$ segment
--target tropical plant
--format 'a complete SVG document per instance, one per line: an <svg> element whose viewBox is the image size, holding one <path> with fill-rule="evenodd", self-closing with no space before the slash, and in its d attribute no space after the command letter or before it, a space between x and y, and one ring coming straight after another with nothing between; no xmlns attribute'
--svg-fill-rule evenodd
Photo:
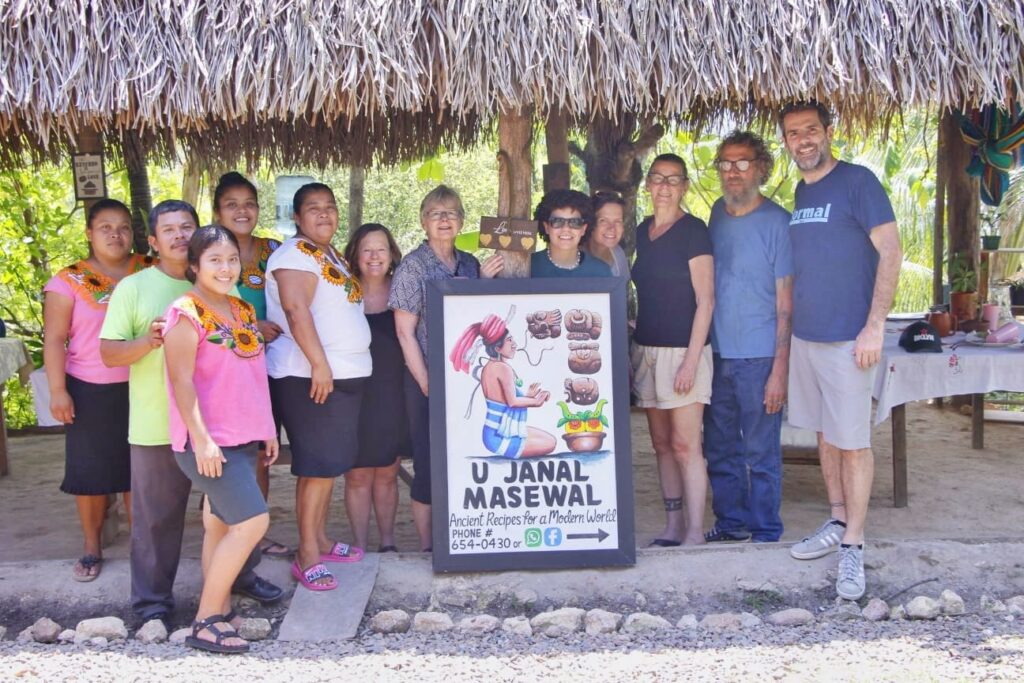
<svg viewBox="0 0 1024 683"><path fill-rule="evenodd" d="M975 292L977 289L977 275L967 253L957 252L948 257L948 268L950 288L952 292L959 293L964 293Z"/></svg>

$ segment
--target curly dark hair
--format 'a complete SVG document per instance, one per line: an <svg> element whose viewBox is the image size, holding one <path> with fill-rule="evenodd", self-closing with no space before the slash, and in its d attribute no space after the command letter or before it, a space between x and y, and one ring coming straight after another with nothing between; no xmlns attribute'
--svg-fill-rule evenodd
<svg viewBox="0 0 1024 683"><path fill-rule="evenodd" d="M774 165L774 159L768 148L764 139L757 134L750 131L737 130L733 131L721 141L716 153L716 163L721 160L721 154L724 148L731 146L739 146L748 147L754 154L754 161L761 167L761 174L758 184L763 185L771 175Z"/></svg>
<svg viewBox="0 0 1024 683"><path fill-rule="evenodd" d="M579 213L588 229L583 234L580 244L586 243L590 232L589 228L593 222L592 203L590 198L584 193L573 190L554 190L545 194L537 206L534 213L534 219L540 223L539 233L542 239L547 243L549 238L545 224L550 218L552 213L558 209L573 209Z"/></svg>
<svg viewBox="0 0 1024 683"><path fill-rule="evenodd" d="M784 105L779 114L778 119L778 124L784 131L784 119L789 114L807 111L816 111L823 127L827 128L831 126L833 122L833 117L831 112L828 107L817 100L812 98L804 100L795 100Z"/></svg>

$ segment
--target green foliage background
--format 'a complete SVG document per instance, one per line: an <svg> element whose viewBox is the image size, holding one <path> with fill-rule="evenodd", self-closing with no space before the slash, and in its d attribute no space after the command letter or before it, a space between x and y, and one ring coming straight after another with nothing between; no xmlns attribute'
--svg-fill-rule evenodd
<svg viewBox="0 0 1024 683"><path fill-rule="evenodd" d="M74 202L69 166L45 166L0 172L0 315L8 325L9 334L26 340L38 367L41 362L41 289L52 273L86 255L83 212ZM840 158L869 166L882 180L894 204L906 254L894 309L898 311L923 311L931 302L935 117L924 112L910 112L902 123L866 137L837 137L833 148ZM482 215L493 215L497 202L496 141L487 138L474 149L394 167L369 169L365 176L363 222L379 222L392 229L404 253L410 251L423 238L417 215L421 198L441 181L460 191L467 213L466 230L473 230ZM721 131L696 136L682 129L668 132L655 151L675 151L687 161L693 181L687 200L689 210L706 219L719 192L713 161ZM262 167L244 170L256 183L261 194L260 232L273 234L275 221L274 177L287 174L310 175L335 189L344 222L348 209L348 170L278 169ZM779 144L774 131L767 132L777 164L763 192L785 207L791 207L798 174ZM35 423L30 394L13 379L8 384L4 402L12 428ZM181 195L182 167L150 167L153 202ZM129 198L128 178L122 169L113 169L108 175L108 195L123 199ZM535 136L534 204L542 195L541 167L546 157L542 133ZM212 220L209 187L203 187L198 207L202 221ZM1021 222L1021 182L1011 189L1008 205L1017 207L1014 220ZM582 165L573 161L572 186L587 191ZM348 235L344 226L335 239L342 248ZM639 213L647 211L643 194Z"/></svg>

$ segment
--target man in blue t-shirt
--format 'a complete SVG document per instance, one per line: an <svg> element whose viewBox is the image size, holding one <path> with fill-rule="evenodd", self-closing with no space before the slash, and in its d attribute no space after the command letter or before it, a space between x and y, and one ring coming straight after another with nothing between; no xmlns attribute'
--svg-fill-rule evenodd
<svg viewBox="0 0 1024 683"><path fill-rule="evenodd" d="M836 591L843 599L858 600L866 589L863 558L864 529L873 476L873 455L870 445L870 414L874 373L881 356L885 318L891 308L902 259L900 239L891 204L878 179L866 168L836 160L831 151L833 128L829 110L814 100L789 103L779 117L785 145L801 173L790 224L794 269L793 336L790 361L789 420L792 425L817 431L821 466L831 507L831 516L817 531L790 548L793 558L814 559L839 549Z"/></svg>
<svg viewBox="0 0 1024 683"><path fill-rule="evenodd" d="M707 542L774 542L780 539L784 528L780 515L782 472L780 434L788 381L792 299L792 262L789 237L790 213L761 194L760 187L771 173L774 161L762 137L750 132L734 131L718 147L716 160L723 196L713 205L709 224L715 267L715 308L712 326L714 361L711 401L704 417L704 444L716 523L705 535Z"/></svg>

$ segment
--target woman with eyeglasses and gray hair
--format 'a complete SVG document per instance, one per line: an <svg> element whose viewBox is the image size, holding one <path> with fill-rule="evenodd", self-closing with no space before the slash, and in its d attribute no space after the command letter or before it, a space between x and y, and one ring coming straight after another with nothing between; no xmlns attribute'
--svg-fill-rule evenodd
<svg viewBox="0 0 1024 683"><path fill-rule="evenodd" d="M689 184L685 162L673 153L656 156L645 179L655 211L636 228L636 256L631 275L637 291L638 309L631 359L637 405L646 410L653 448L656 454L667 524L651 545L663 547L704 543L703 520L708 483L701 442L701 430L704 408L710 401L713 369L709 333L714 303L714 272L711 242L706 224L685 210L683 200Z"/></svg>
<svg viewBox="0 0 1024 683"><path fill-rule="evenodd" d="M500 256L488 259L483 266L471 255L455 248L455 238L463 227L465 212L459 194L449 186L439 185L425 196L420 205L420 221L426 238L418 247L403 258L393 275L388 305L395 313L395 326L407 369L404 384L414 470L411 492L413 515L422 550L428 552L432 550L429 418L428 411L428 374L427 363L428 333L426 317L426 288L429 281L465 278L494 277L501 268Z"/></svg>

